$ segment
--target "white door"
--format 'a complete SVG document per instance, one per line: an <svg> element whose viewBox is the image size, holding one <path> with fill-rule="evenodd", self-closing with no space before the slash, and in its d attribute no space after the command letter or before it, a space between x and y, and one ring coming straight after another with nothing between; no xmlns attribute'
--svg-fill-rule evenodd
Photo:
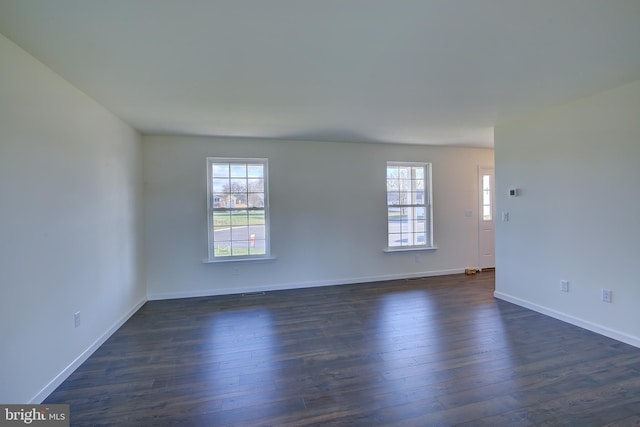
<svg viewBox="0 0 640 427"><path fill-rule="evenodd" d="M479 269L495 268L495 218L494 167L484 167L480 166L478 169L479 193L480 197L479 216Z"/></svg>

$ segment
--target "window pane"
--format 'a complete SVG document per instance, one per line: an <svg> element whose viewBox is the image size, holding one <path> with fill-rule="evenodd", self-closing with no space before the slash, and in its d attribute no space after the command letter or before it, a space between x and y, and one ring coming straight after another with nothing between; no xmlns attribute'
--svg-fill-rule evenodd
<svg viewBox="0 0 640 427"><path fill-rule="evenodd" d="M249 193L248 196L248 207L253 208L264 208L264 194L262 193Z"/></svg>
<svg viewBox="0 0 640 427"><path fill-rule="evenodd" d="M483 193L483 205L490 205L491 203L491 191L487 190L484 190Z"/></svg>
<svg viewBox="0 0 640 427"><path fill-rule="evenodd" d="M231 246L230 242L216 242L214 249L214 256L230 256L231 254Z"/></svg>
<svg viewBox="0 0 640 427"><path fill-rule="evenodd" d="M415 167L413 168L414 174L414 178L423 181L424 179L424 168L422 167Z"/></svg>
<svg viewBox="0 0 640 427"><path fill-rule="evenodd" d="M409 191L400 191L399 194L399 204L403 205L412 204L412 193Z"/></svg>
<svg viewBox="0 0 640 427"><path fill-rule="evenodd" d="M387 178L392 179L397 179L399 176L399 172L398 167L387 167Z"/></svg>
<svg viewBox="0 0 640 427"><path fill-rule="evenodd" d="M249 238L249 232L248 227L234 227L232 230L231 236L231 240L233 241L244 240L248 240Z"/></svg>
<svg viewBox="0 0 640 427"><path fill-rule="evenodd" d="M255 239L253 247L250 243L249 252L249 254L252 255L264 254L266 253L265 244L265 240L263 239Z"/></svg>
<svg viewBox="0 0 640 427"><path fill-rule="evenodd" d="M247 176L251 178L263 178L264 176L264 166L262 165L258 165L250 164L248 165L247 166Z"/></svg>
<svg viewBox="0 0 640 427"><path fill-rule="evenodd" d="M393 247L402 246L402 235L398 233L391 233L389 234L388 245L389 247Z"/></svg>
<svg viewBox="0 0 640 427"><path fill-rule="evenodd" d="M248 221L250 226L260 225L264 226L266 223L265 216L265 212L263 211L253 211L249 213ZM264 227L262 227L263 231L263 235L264 233Z"/></svg>
<svg viewBox="0 0 640 427"><path fill-rule="evenodd" d="M426 242L426 237L425 233L414 233L413 236L413 245L424 245Z"/></svg>
<svg viewBox="0 0 640 427"><path fill-rule="evenodd" d="M229 164L227 163L216 163L212 164L212 176L215 177L228 177L229 175Z"/></svg>
<svg viewBox="0 0 640 427"><path fill-rule="evenodd" d="M231 164L230 167L230 176L233 177L239 177L243 178L247 176L247 165L245 164Z"/></svg>
<svg viewBox="0 0 640 427"><path fill-rule="evenodd" d="M388 209L388 220L391 221L401 221L402 217L402 208L390 207Z"/></svg>
<svg viewBox="0 0 640 427"><path fill-rule="evenodd" d="M227 212L214 212L213 215L213 222L214 230L218 230L224 228L229 228L231 224L231 217L229 213Z"/></svg>
<svg viewBox="0 0 640 427"><path fill-rule="evenodd" d="M236 194L240 193L244 193L247 191L246 184L246 180L244 179L231 179L230 183L231 185L231 192Z"/></svg>
<svg viewBox="0 0 640 427"><path fill-rule="evenodd" d="M248 239L250 248L264 249L266 227L263 225L253 225L248 228Z"/></svg>
<svg viewBox="0 0 640 427"><path fill-rule="evenodd" d="M257 179L253 178L255 179L249 179L248 181L248 185L247 190L250 192L263 192L264 190L264 179Z"/></svg>
<svg viewBox="0 0 640 427"><path fill-rule="evenodd" d="M399 192L388 192L387 197L387 204L390 205L396 205L400 204L400 196Z"/></svg>
<svg viewBox="0 0 640 427"><path fill-rule="evenodd" d="M265 224L255 223L256 224L252 224L249 228L249 236L253 235L255 239L264 239L266 230Z"/></svg>
<svg viewBox="0 0 640 427"><path fill-rule="evenodd" d="M230 187L228 178L214 178L212 182L212 188L214 192L218 193L229 192Z"/></svg>
<svg viewBox="0 0 640 427"><path fill-rule="evenodd" d="M487 206L483 206L483 220L488 221L492 220L491 206L489 205Z"/></svg>
<svg viewBox="0 0 640 427"><path fill-rule="evenodd" d="M245 211L237 211L232 214L232 224L234 227L239 226L247 226L248 224L248 219L247 212Z"/></svg>
<svg viewBox="0 0 640 427"><path fill-rule="evenodd" d="M232 242L232 254L235 256L241 256L248 255L249 253L249 242L245 240L246 241L236 241Z"/></svg>
<svg viewBox="0 0 640 427"><path fill-rule="evenodd" d="M420 204L424 204L424 191L417 191L419 192L415 192L411 193L412 197L411 204L415 204L413 205Z"/></svg>
<svg viewBox="0 0 640 427"><path fill-rule="evenodd" d="M491 176L489 175L483 175L482 179L483 183L483 190L491 190Z"/></svg>

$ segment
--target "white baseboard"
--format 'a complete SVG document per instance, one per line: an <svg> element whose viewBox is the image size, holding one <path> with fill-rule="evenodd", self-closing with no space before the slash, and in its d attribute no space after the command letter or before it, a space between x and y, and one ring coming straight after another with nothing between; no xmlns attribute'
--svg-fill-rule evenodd
<svg viewBox="0 0 640 427"><path fill-rule="evenodd" d="M466 272L464 268L455 269L423 272L398 274L378 276L372 276L343 279L323 281L282 284L237 288L220 288L181 292L154 293L148 295L148 300L160 300L221 295L226 295L253 292L263 292L294 289L351 284L392 280L397 280L415 278L456 274L460 274Z"/></svg>
<svg viewBox="0 0 640 427"><path fill-rule="evenodd" d="M609 328L583 319L536 304L495 290L494 297L532 310L585 329L622 342L640 348L640 337L633 336L626 333Z"/></svg>
<svg viewBox="0 0 640 427"><path fill-rule="evenodd" d="M116 331L134 314L146 303L147 299L146 296L136 303L131 310L130 310L96 340L61 372L52 380L38 393L30 400L29 404L39 404L45 399L84 362Z"/></svg>

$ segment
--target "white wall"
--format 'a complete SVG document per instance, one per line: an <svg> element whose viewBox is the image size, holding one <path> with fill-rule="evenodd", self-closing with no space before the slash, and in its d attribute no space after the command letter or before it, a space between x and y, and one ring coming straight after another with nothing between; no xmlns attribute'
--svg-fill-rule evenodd
<svg viewBox="0 0 640 427"><path fill-rule="evenodd" d="M322 285L456 272L477 264L477 165L493 165L493 149L444 148L404 145L165 136L143 136L143 151L145 192L145 250L149 299ZM272 252L277 257L276 261L206 264L202 262L207 255L206 184L206 156L269 158ZM383 253L386 243L385 173L387 160L433 162L435 244L440 248L432 252L409 253ZM474 217L464 217L466 208L474 211Z"/></svg>
<svg viewBox="0 0 640 427"><path fill-rule="evenodd" d="M141 266L141 214L140 137L136 132L7 39L0 35L0 379L0 403L40 402L117 326L145 300L146 294ZM81 311L81 326L75 329L73 313Z"/></svg>
<svg viewBox="0 0 640 427"><path fill-rule="evenodd" d="M640 346L640 277L638 270L640 251L640 81L633 83L536 114L511 123L497 126L495 130L495 146L498 210L510 212L510 222L498 222L496 232L497 254L497 296L635 345ZM613 290L613 303L609 304L599 301L602 287ZM507 194L509 187L521 188L521 197L510 198ZM569 293L559 292L561 279L570 280Z"/></svg>

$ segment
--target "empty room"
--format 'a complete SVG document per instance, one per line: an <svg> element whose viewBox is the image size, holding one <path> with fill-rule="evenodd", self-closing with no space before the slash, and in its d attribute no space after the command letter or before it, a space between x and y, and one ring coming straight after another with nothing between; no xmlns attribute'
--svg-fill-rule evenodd
<svg viewBox="0 0 640 427"><path fill-rule="evenodd" d="M640 224L640 0L599 0L371 0L0 0L0 425L229 426L636 426L640 425Z"/></svg>

